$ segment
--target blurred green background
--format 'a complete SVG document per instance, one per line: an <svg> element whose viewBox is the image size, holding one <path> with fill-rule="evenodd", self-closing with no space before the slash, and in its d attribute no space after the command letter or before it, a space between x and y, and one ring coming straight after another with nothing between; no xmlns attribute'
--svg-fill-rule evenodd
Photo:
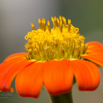
<svg viewBox="0 0 103 103"><path fill-rule="evenodd" d="M20 52L24 52L25 50L24 46L26 42L24 39L24 37L27 33L28 32L32 30L30 24L32 21L35 25L36 29L38 29L38 18L46 18L47 20L51 20L51 16L56 16L58 17L59 15L63 16L67 19L71 19L74 26L79 27L80 31L80 34L85 36L86 38L86 42L89 41L98 41L103 43L103 0L0 0L0 63L9 55L13 53ZM74 103L103 103L103 68L100 68L101 76L101 81L99 87L95 91L91 92L84 92L78 91L77 85L76 83L73 87L73 97ZM51 103L47 92L42 90L40 95L38 99L28 98L23 98L19 96L16 91L11 94L12 93L7 93L1 92L0 95L0 103L47 103ZM15 89L15 81L13 81L12 85Z"/></svg>

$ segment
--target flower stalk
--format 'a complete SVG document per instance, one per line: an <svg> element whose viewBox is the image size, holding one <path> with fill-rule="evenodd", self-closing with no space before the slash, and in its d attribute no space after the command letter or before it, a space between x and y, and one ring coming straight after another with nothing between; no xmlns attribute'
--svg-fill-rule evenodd
<svg viewBox="0 0 103 103"><path fill-rule="evenodd" d="M50 95L50 96L52 103L73 103L72 96L72 91L71 91L68 93L57 95L56 96Z"/></svg>

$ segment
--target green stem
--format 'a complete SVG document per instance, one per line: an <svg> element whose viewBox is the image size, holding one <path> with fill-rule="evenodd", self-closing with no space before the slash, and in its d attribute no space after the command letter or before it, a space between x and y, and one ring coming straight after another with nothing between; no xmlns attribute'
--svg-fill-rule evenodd
<svg viewBox="0 0 103 103"><path fill-rule="evenodd" d="M54 96L52 95L50 95L52 103L73 103L71 90L69 93L62 94Z"/></svg>

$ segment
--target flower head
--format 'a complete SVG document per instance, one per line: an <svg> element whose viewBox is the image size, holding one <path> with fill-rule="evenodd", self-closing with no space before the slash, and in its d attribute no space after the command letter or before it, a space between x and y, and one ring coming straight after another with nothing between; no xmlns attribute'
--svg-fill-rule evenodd
<svg viewBox="0 0 103 103"><path fill-rule="evenodd" d="M46 26L46 21L43 17L43 20L39 19L39 23L40 29L36 30L35 31L35 27L33 23L31 23L33 30L26 35L24 39L28 40L27 44L25 46L27 52L25 53L16 53L6 58L3 63L0 64L0 90L3 91L8 92L12 92L13 90L10 86L12 81L15 76L15 81L16 89L19 95L25 97L32 97L37 98L39 95L42 88L43 83L44 84L48 92L53 95L57 95L62 93L66 93L70 91L72 87L74 78L75 78L78 85L79 90L87 90L91 91L96 89L98 87L100 80L100 73L98 69L97 65L102 66L103 66L103 46L101 43L97 42L91 42L85 43L85 39L84 36L80 35L79 32L79 28L74 27L71 23L71 20L68 20L68 24L65 18L60 16L59 19L56 17L52 18L53 28L50 27L50 23L48 20Z"/></svg>
<svg viewBox="0 0 103 103"><path fill-rule="evenodd" d="M53 28L50 27L50 23L51 22L47 21L47 27L46 25L46 21L43 17L42 21L41 19L39 19L39 23L40 29L36 30L35 29L34 25L32 24L33 29L34 29L33 31L28 33L25 37L26 40L28 40L28 42L25 46L25 50L26 49L28 54L26 55L27 59L34 59L40 61L49 61L53 59L60 60L64 58L67 59L71 60L75 59L79 59L81 54L85 54L86 52L87 46L84 42L85 38L79 34L79 28L75 28L71 23L71 20L68 20L68 24L66 24L66 20L65 18L60 16L59 19L55 17L53 19L52 17Z"/></svg>

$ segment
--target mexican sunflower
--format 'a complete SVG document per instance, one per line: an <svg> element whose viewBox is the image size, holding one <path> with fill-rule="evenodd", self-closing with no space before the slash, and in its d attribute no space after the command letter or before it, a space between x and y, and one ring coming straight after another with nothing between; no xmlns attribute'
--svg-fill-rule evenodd
<svg viewBox="0 0 103 103"><path fill-rule="evenodd" d="M76 81L78 85L78 89L82 91L90 91L94 90L98 87L100 80L100 73L98 67L99 66L103 66L103 46L101 43L93 41L94 42L89 42L85 43L85 37L79 33L79 28L74 27L71 23L71 21L69 18L67 22L64 17L59 16L59 18L55 17L51 19L53 24L53 28L51 28L50 23L51 22L47 21L43 18L38 20L40 29L36 30L34 25L35 24L31 23L33 30L27 34L24 38L28 41L25 46L26 52L16 53L11 55L4 60L0 65L0 90L6 92L12 92L13 88L10 87L13 80L15 77L15 83L16 89L19 95L23 97L32 97L37 98L39 95L43 87L42 86L44 85L49 94L53 95L57 95L65 93L68 93L72 88L73 83L74 79Z"/></svg>

